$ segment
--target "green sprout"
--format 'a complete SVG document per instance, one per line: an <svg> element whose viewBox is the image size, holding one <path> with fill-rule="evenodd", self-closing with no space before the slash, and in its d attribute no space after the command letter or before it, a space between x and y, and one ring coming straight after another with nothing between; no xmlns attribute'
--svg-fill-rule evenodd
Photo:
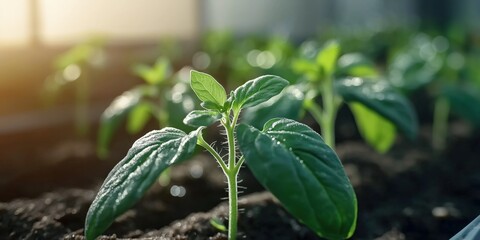
<svg viewBox="0 0 480 240"><path fill-rule="evenodd" d="M330 147L335 148L335 120L339 109L344 102L348 104L354 116L360 133L370 145L380 152L385 152L391 147L395 139L397 128L402 131L411 139L415 138L418 126L416 116L408 100L395 90L388 82L381 80L378 73L371 62L360 54L352 53L340 55L340 46L338 42L330 41L318 52L314 42L308 42L303 45L302 49L304 57L298 59L293 62L293 68L304 77L295 84L289 87L278 97L268 102L247 111L244 117L245 121L254 124L262 124L270 118L283 116L295 119L300 118L304 112L309 112L320 126L325 141Z"/></svg>
<svg viewBox="0 0 480 240"><path fill-rule="evenodd" d="M211 75L191 70L191 87L202 103L203 110L194 110L185 117L184 123L198 128L188 134L176 128L168 127L158 130L151 131L136 141L128 152L125 158L116 165L107 177L88 211L85 226L85 235L88 240L94 239L105 231L117 217L133 206L145 193L165 169L172 165L178 164L188 159L194 152L196 145L203 147L212 155L221 168L227 179L228 185L229 213L228 220L228 239L235 240L237 236L238 206L237 177L242 166L245 162L259 182L276 197L291 214L321 237L333 239L342 239L350 237L356 228L357 202L353 188L336 153L325 143L320 135L307 126L293 120L282 118L269 119L261 130L247 124L237 124L242 110L262 103L279 94L289 84L285 79L271 75L265 75L246 82L227 95L223 87ZM203 129L217 122L225 130L228 152L225 160L202 136Z"/></svg>

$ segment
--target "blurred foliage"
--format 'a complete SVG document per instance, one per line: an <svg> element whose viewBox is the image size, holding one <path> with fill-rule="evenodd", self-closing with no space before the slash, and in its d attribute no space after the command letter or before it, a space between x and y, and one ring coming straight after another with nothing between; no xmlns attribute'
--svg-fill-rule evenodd
<svg viewBox="0 0 480 240"><path fill-rule="evenodd" d="M327 78L338 79L357 77L368 80L365 84L373 87L378 82L386 82L407 96L423 88L434 101L434 132L446 132L451 106L455 114L472 122L475 126L479 126L478 109L480 90L480 38L459 25L453 25L442 32L432 28L420 33L417 29L393 28L383 29L342 31L334 30L324 32L322 35L300 42L281 36L256 36L238 37L229 32L208 32L202 37L199 50L192 55L191 64L194 69L205 71L216 77L228 91L259 75L271 74L281 76L293 84L281 94L270 101L245 112L243 116L244 121L253 122L260 127L262 120L277 116L284 116L295 119L301 119L306 112L305 100L317 95L322 91L320 82ZM119 119L127 119L127 130L132 133L140 131L153 116L162 126L179 124L193 101L188 90L188 77L181 77L181 73L173 73L171 63L181 62L182 48L179 42L172 39L163 39L158 46L162 56L154 65L137 64L134 68L134 73L146 83L125 93L129 98L132 106L126 108ZM380 152L386 151L393 143L398 122L392 125L391 119L359 104L349 103L358 125L360 134ZM71 54L58 61L58 66L68 66L68 59L85 59L88 51L72 50ZM389 129L387 133L374 132L368 125L373 122L385 129ZM329 48L328 40L333 36L342 49ZM108 145L109 140L103 140L103 146ZM445 138L441 134L433 138ZM315 100L321 104L324 100ZM84 54L74 54L77 51Z"/></svg>
<svg viewBox="0 0 480 240"><path fill-rule="evenodd" d="M189 74L190 68L186 67L175 73L173 71L170 60L165 57L160 57L152 66L141 64L134 65L132 69L134 74L142 79L145 83L137 86L123 93L114 99L110 105L103 113L101 117L98 139L97 152L101 158L105 158L108 154L109 145L113 136L124 121L126 121L127 131L131 134L135 134L141 131L152 118L157 121L160 127L171 126L187 131L193 130L192 128L184 125L182 121L185 115L199 105L194 99L194 94L189 86Z"/></svg>
<svg viewBox="0 0 480 240"><path fill-rule="evenodd" d="M96 37L74 46L58 56L54 61L53 66L53 73L47 77L44 83L43 95L47 103L51 104L58 96L63 91L65 91L69 88L73 88L75 99L75 126L77 134L82 135L88 134L89 126L89 116L88 102L90 95L90 89L94 83L92 75L94 71L103 68L106 63L106 55L104 48L106 42L104 38Z"/></svg>

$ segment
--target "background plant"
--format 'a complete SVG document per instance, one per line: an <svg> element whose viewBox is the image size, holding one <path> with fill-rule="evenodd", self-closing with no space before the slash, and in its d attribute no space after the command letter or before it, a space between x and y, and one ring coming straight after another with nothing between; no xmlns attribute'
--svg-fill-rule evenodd
<svg viewBox="0 0 480 240"><path fill-rule="evenodd" d="M122 123L126 120L126 129L131 134L135 134L142 130L149 121L153 118L157 121L159 126L173 126L183 130L189 130L193 129L181 123L186 114L194 109L197 103L193 97L193 93L188 86L188 79L189 69L185 68L174 74L170 62L167 58L161 57L151 66L140 64L136 65L133 69L134 73L142 79L145 83L134 87L115 98L106 110L102 113L99 129L97 151L100 157L106 157L108 153L109 144L113 136Z"/></svg>
<svg viewBox="0 0 480 240"><path fill-rule="evenodd" d="M390 148L395 139L397 129L403 132L411 139L415 138L418 126L416 116L408 100L399 93L386 81L382 80L373 63L359 53L352 53L341 55L340 44L334 41L326 43L319 52L316 42L310 41L304 43L300 48L300 57L293 62L293 68L304 76L276 99L257 107L246 113L245 120L260 124L266 118L274 116L286 116L297 119L301 117L305 111L310 113L319 125L326 143L334 149L335 143L335 120L337 113L343 102L348 104L356 120L357 126L361 134L371 146L382 153ZM269 112L268 109L277 109Z"/></svg>
<svg viewBox="0 0 480 240"><path fill-rule="evenodd" d="M99 191L88 212L85 225L85 237L92 240L106 230L115 218L127 210L137 202L164 170L170 166L185 161L192 155L197 144L201 146L211 153L222 169L228 181L229 209L229 239L236 240L238 211L237 194L237 176L244 161L262 185L276 196L288 211L320 236L333 239L347 238L352 235L356 225L357 207L356 198L352 187L335 152L327 145L319 135L307 126L293 120L277 118L269 120L261 131L247 124L237 125L241 110L264 102L278 94L288 85L288 81L274 75L266 75L247 82L231 92L228 98L224 88L211 76L202 72L191 71L191 87L202 102L203 110L194 110L187 115L183 122L198 128L188 134L178 129L169 127L149 132L134 143L124 159L117 164L108 176ZM219 121L225 131L228 145L227 159L223 159L217 151L202 138L202 129ZM237 144L241 154L237 155Z"/></svg>
<svg viewBox="0 0 480 240"><path fill-rule="evenodd" d="M105 40L101 38L93 38L73 47L57 57L54 62L54 72L46 79L44 88L48 103L53 101L61 91L70 86L74 86L75 106L75 126L76 132L80 135L86 135L89 129L89 102L90 92L93 82L92 74L94 69L98 69L104 66L106 59L104 50Z"/></svg>
<svg viewBox="0 0 480 240"><path fill-rule="evenodd" d="M452 111L458 116L469 121L476 127L480 127L480 110L478 107L480 103L480 85L478 79L477 71L471 65L479 61L476 54L467 54L464 50L469 44L462 37L450 38L439 35L432 37L424 33L419 33L413 35L408 43L393 54L390 61L388 70L390 83L407 94L423 89L434 99L432 133L432 145L434 149L441 151L445 148L448 128L448 121Z"/></svg>

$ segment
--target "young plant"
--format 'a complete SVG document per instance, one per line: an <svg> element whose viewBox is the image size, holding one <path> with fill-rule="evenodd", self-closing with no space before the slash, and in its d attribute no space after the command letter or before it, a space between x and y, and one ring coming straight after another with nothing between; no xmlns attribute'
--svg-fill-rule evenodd
<svg viewBox="0 0 480 240"><path fill-rule="evenodd" d="M170 127L149 132L134 143L124 159L120 161L110 173L101 187L88 212L85 225L85 235L87 239L94 239L107 229L114 219L126 211L136 203L167 167L180 163L188 159L194 151L196 145L200 145L213 155L227 178L229 206L228 239L233 240L237 237L238 203L237 198L237 177L243 163L247 164L259 182L275 196L291 214L320 236L333 239L342 239L350 237L353 233L356 225L357 205L355 194L351 185L336 154L323 140L321 136L305 125L289 119L277 118L269 120L261 131L247 124L237 124L241 111L259 104L278 94L288 85L287 81L277 76L267 75L248 81L230 93L228 97L223 87L210 75L192 70L191 75L191 86L202 103L204 110L194 110L187 115L183 122L199 128L187 134L180 130ZM225 160L202 136L202 129L218 122L225 129L228 146L228 154Z"/></svg>
<svg viewBox="0 0 480 240"><path fill-rule="evenodd" d="M89 128L89 102L91 85L93 84L93 79L92 75L95 69L103 67L105 63L105 58L104 47L105 43L104 39L98 38L93 38L85 42L79 44L68 50L57 57L54 62L54 73L46 79L44 88L47 95L47 100L51 102L58 94L68 86L73 86L75 98L75 129L78 135L87 135Z"/></svg>
<svg viewBox="0 0 480 240"><path fill-rule="evenodd" d="M379 80L378 74L372 64L360 54L346 54L340 57L340 47L338 43L333 41L326 44L320 52L316 51L315 43L305 43L303 49L311 49L304 53L305 57L293 62L293 68L304 76L304 80L291 87L276 99L250 110L245 117L248 122L261 122L268 117L287 116L294 118L299 118L303 111L308 111L320 126L325 141L330 147L335 148L335 137L334 132L336 115L343 102L347 102L356 120L357 126L361 134L371 146L380 152L386 152L394 142L397 128L404 132L407 136L413 139L417 131L417 125L416 116L408 100L398 93L385 81Z"/></svg>
<svg viewBox="0 0 480 240"><path fill-rule="evenodd" d="M468 56L460 51L461 47L444 37L440 36L432 38L425 34L421 33L414 36L406 46L393 56L388 69L390 82L396 87L407 93L426 87L429 94L434 99L432 131L432 147L436 150L442 152L446 146L448 129L448 120L452 112L463 118L472 122L475 127L480 128L480 89L480 85L472 74L468 74L470 61L475 61L475 54Z"/></svg>
<svg viewBox="0 0 480 240"><path fill-rule="evenodd" d="M123 93L112 101L111 105L102 113L100 124L98 137L97 150L99 157L103 158L107 156L110 142L113 136L125 118L127 122L127 131L131 134L135 134L142 130L152 117L157 121L161 127L170 125L185 130L189 130L194 129L181 124L182 120L189 112L195 108L194 92L189 91L188 80L184 75L189 73L189 69L183 69L173 75L170 61L166 58L160 57L153 66L141 64L135 66L134 71L136 75L143 79L145 83L137 86Z"/></svg>

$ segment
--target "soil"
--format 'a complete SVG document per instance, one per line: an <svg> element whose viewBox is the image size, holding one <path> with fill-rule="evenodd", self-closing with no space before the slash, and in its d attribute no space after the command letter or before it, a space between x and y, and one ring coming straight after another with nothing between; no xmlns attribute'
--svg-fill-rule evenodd
<svg viewBox="0 0 480 240"><path fill-rule="evenodd" d="M359 206L358 226L353 239L448 239L465 226L480 213L480 158L480 136L463 124L453 123L448 148L443 154L434 154L428 143L430 130L423 127L420 141L412 143L400 138L394 148L385 155L378 154L360 141L345 141L337 145L337 151L356 190ZM173 169L170 183L163 187L157 183L136 206L117 219L101 239L226 239L225 233L211 225L210 220L215 217L227 225L227 207L225 201L225 179L213 160L200 153L195 159ZM0 194L0 239L83 239L82 232L86 212L103 178L113 163L102 163L92 170L92 161L71 160L73 164L59 163L53 166L58 176L49 176L50 181L39 180L40 187L36 186L34 180L30 181L27 190L15 191L16 187L5 184L2 188L4 193ZM263 190L245 167L241 172L242 186L248 186L241 195L239 226L239 239L318 239L312 232L292 218L269 193L257 193ZM86 173L92 173L89 177L79 177L81 182L62 182L68 174L60 174L65 167L74 178ZM185 189L184 197L173 196L170 192L171 187L181 187ZM46 170L36 175L22 175L43 179L50 173ZM78 174L72 169L80 169ZM47 189L50 193L43 193Z"/></svg>

